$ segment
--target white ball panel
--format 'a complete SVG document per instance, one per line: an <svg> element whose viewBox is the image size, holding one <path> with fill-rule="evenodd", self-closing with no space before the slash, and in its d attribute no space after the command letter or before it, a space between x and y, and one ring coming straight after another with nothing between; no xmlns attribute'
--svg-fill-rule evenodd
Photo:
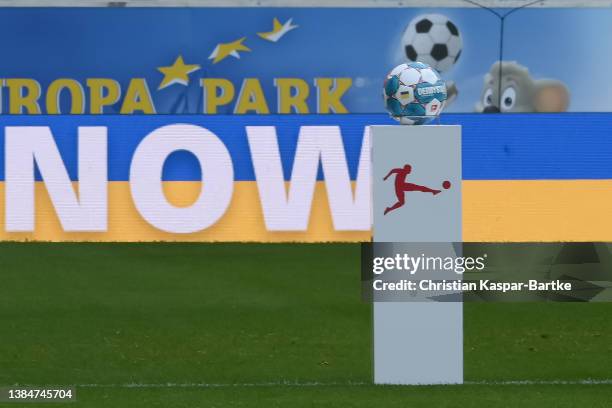
<svg viewBox="0 0 612 408"><path fill-rule="evenodd" d="M401 82L402 83L406 85L412 85L416 84L420 81L421 75L419 71L413 68L408 68L400 72L399 78Z"/></svg>
<svg viewBox="0 0 612 408"><path fill-rule="evenodd" d="M421 70L421 76L422 80L429 83L434 84L439 80L439 76L432 69L428 68Z"/></svg>
<svg viewBox="0 0 612 408"><path fill-rule="evenodd" d="M421 19L426 18L435 24L446 24L446 23L449 19L445 16L440 14L427 14L416 18L418 23L418 21L423 20Z"/></svg>
<svg viewBox="0 0 612 408"><path fill-rule="evenodd" d="M412 43L412 44L416 51L419 57L423 54L423 55L430 54L431 51L434 44L430 36L424 33L421 33L416 35Z"/></svg>
<svg viewBox="0 0 612 408"><path fill-rule="evenodd" d="M389 72L388 76L392 76L397 75L404 70L408 69L409 68L407 64L403 63L405 64L401 64L396 67Z"/></svg>
<svg viewBox="0 0 612 408"><path fill-rule="evenodd" d="M402 36L402 44L409 44L413 42L416 35L416 30L414 26L413 25L409 25L405 30Z"/></svg>
<svg viewBox="0 0 612 408"><path fill-rule="evenodd" d="M404 85L400 85L399 89L398 90L395 94L396 99L403 105L406 105L414 101L414 90L412 87Z"/></svg>
<svg viewBox="0 0 612 408"><path fill-rule="evenodd" d="M462 40L460 36L451 36L447 44L448 51L450 56L455 57L456 57L459 52L462 48Z"/></svg>
<svg viewBox="0 0 612 408"><path fill-rule="evenodd" d="M448 28L444 25L440 24L435 24L432 28L429 33L430 36L434 43L445 44L450 40L451 34Z"/></svg>

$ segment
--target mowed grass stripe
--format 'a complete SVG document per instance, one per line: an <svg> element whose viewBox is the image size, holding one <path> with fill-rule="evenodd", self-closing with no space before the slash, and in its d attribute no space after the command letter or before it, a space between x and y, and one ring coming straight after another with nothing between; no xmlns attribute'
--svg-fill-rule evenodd
<svg viewBox="0 0 612 408"><path fill-rule="evenodd" d="M483 407L526 408L540 408L544 407L567 408L587 407L592 408L608 408L612 393L612 386L574 385L479 385L405 387L397 386L321 386L307 387L287 386L265 387L240 387L197 389L141 389L94 388L77 390L77 403L53 404L54 407L70 407L79 406L91 408L104 407L165 407L182 408L205 407L263 407L267 408L308 407L320 406L337 408L352 407L358 408L385 407L399 408L414 407L429 407L454 408L458 407L479 408ZM0 405L8 408L18 406L14 403Z"/></svg>

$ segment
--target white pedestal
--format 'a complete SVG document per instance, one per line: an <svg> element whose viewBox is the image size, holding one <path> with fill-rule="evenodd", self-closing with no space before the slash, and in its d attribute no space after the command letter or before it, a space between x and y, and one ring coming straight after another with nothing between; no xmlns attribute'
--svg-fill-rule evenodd
<svg viewBox="0 0 612 408"><path fill-rule="evenodd" d="M460 242L462 238L461 183L461 126L371 126L373 191L373 236L375 242ZM462 303L422 302L375 302L373 306L374 354L374 383L379 384L439 384L463 382L463 316ZM442 191L438 194L419 191L406 191L404 204L385 215L384 210L398 202L395 183L396 173L383 182L384 177L394 168L402 169L406 165L412 166L404 181ZM450 181L450 188L443 189L443 181Z"/></svg>

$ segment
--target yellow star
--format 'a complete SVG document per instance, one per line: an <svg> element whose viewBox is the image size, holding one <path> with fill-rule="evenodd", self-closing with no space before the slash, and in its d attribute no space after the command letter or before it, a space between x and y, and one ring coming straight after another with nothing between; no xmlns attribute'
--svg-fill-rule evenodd
<svg viewBox="0 0 612 408"><path fill-rule="evenodd" d="M240 58L238 51L252 51L245 45L241 43L247 38L243 37L233 42L227 43L219 43L215 48L208 58L209 59L213 59L213 65L220 61L231 55L236 58Z"/></svg>
<svg viewBox="0 0 612 408"><path fill-rule="evenodd" d="M194 64L185 64L181 55L179 55L172 66L160 67L156 68L165 75L159 86L158 90L162 89L177 83L186 86L189 81L189 74L200 69L200 65Z"/></svg>
<svg viewBox="0 0 612 408"><path fill-rule="evenodd" d="M260 37L264 39L272 42L276 42L282 38L286 33L298 27L297 25L292 25L292 17L283 24L282 25L277 18L273 18L273 27L272 31L268 32L261 32L257 33Z"/></svg>

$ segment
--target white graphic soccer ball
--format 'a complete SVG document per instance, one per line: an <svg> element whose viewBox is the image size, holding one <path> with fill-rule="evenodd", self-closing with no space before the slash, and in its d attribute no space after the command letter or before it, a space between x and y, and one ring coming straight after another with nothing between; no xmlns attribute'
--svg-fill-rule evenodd
<svg viewBox="0 0 612 408"><path fill-rule="evenodd" d="M462 47L462 40L461 35L456 25L445 16L438 14L428 14L418 16L411 21L405 30L401 42L403 53L409 61L420 61L428 64L440 72L448 71L457 61L461 55Z"/></svg>

